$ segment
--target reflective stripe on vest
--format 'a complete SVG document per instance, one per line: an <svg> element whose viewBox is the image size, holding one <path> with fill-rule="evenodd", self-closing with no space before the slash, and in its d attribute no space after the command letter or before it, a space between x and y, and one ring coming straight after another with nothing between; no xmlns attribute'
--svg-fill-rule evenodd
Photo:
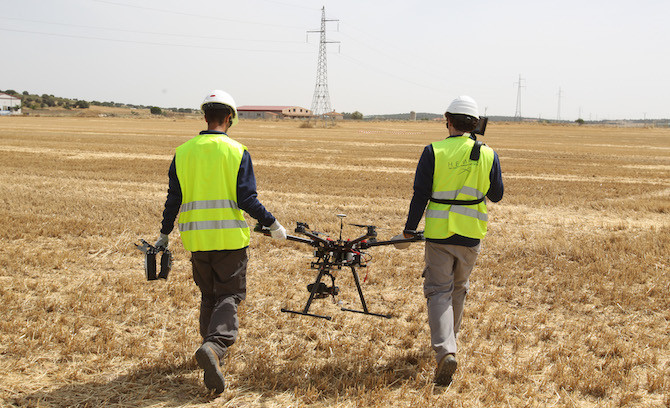
<svg viewBox="0 0 670 408"><path fill-rule="evenodd" d="M248 228L246 221L232 220L219 220L217 221L195 221L186 223L178 224L181 232L190 231L206 230L217 229L240 228Z"/></svg>
<svg viewBox="0 0 670 408"><path fill-rule="evenodd" d="M459 214L470 217L475 218L482 221L488 221L488 217L487 213L482 213L474 209L458 205L452 205L449 210L442 210L428 209L426 212L426 218L438 218L449 219L449 213L454 213Z"/></svg>
<svg viewBox="0 0 670 408"><path fill-rule="evenodd" d="M246 147L222 134L203 134L195 137L177 148L175 158L177 174L182 192L182 204L180 208L179 228L184 248L190 251L203 251L240 249L249 245L250 231L242 213L237 204L237 178L241 161Z"/></svg>
<svg viewBox="0 0 670 408"><path fill-rule="evenodd" d="M448 138L432 144L435 157L435 167L433 177L432 198L444 200L461 200L468 201L484 198L490 186L490 174L494 157L493 150L486 146L482 146L479 161L470 160L470 153L475 142L466 136ZM426 224L424 236L430 239L444 239L456 234L477 239L482 239L486 235L488 218L485 200L480 203L471 205L447 204L442 204L430 201L426 213Z"/></svg>
<svg viewBox="0 0 670 408"><path fill-rule="evenodd" d="M459 194L464 194L472 196L478 199L482 198L486 195L480 191L476 189L471 187L463 186L460 190L444 191L435 191L432 193L432 197L438 199L447 200L451 200L456 199Z"/></svg>
<svg viewBox="0 0 670 408"><path fill-rule="evenodd" d="M193 210L202 209L230 208L238 209L237 203L232 200L203 200L201 201L195 201L184 204L181 205L180 210L181 212L185 212Z"/></svg>

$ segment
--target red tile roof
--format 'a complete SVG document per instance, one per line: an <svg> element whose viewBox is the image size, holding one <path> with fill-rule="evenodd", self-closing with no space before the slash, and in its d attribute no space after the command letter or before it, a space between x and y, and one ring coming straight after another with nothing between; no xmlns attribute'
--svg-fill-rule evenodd
<svg viewBox="0 0 670 408"><path fill-rule="evenodd" d="M295 106L250 106L244 105L246 106L241 106L236 109L239 111L277 111L281 112L282 110L297 107Z"/></svg>
<svg viewBox="0 0 670 408"><path fill-rule="evenodd" d="M2 97L4 99L12 99L21 100L21 98L4 93L0 92L0 97Z"/></svg>

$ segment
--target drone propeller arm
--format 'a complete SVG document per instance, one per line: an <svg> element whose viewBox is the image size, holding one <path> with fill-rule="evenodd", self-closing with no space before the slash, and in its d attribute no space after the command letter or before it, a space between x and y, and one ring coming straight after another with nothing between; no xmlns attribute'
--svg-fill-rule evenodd
<svg viewBox="0 0 670 408"><path fill-rule="evenodd" d="M374 236L367 234L364 235L359 237L349 242L349 246L352 247L357 244L361 243L365 240L370 238L374 238Z"/></svg>
<svg viewBox="0 0 670 408"><path fill-rule="evenodd" d="M409 243L421 241L424 241L425 239L422 234L418 234L413 237L409 238L394 240L379 241L367 242L361 242L361 248L364 249L377 246L391 245L401 243Z"/></svg>
<svg viewBox="0 0 670 408"><path fill-rule="evenodd" d="M319 246L319 242L320 243L324 246L330 246L332 241L328 240L318 236L318 235L308 231L302 231L302 233L309 237L312 240L309 240L313 246Z"/></svg>
<svg viewBox="0 0 670 408"><path fill-rule="evenodd" d="M315 244L314 240L300 237L291 235L287 235L286 239L290 241L300 242L314 246L316 246L319 244ZM271 236L270 229L266 227L264 227L260 224L256 224L254 228L254 232L258 232L266 236Z"/></svg>

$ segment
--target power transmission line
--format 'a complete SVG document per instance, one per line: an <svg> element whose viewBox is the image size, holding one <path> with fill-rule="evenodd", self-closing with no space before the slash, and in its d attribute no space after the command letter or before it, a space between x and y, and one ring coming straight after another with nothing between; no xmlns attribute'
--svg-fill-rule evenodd
<svg viewBox="0 0 670 408"><path fill-rule="evenodd" d="M446 90L437 87L433 85L427 85L418 83L399 76L389 72L369 65L361 61L343 53L338 53L336 57L345 59L352 63L356 64L373 72L379 73L415 86L427 89L433 91L437 93L442 94L446 92Z"/></svg>
<svg viewBox="0 0 670 408"><path fill-rule="evenodd" d="M21 30L2 28L0 26L0 31L4 31L35 34L47 36L72 38L123 43L173 47L217 50L234 51L278 53L307 54L310 52L279 50L266 50L242 48L225 47L221 47L201 45L193 45L155 42L131 40L126 40L115 38L94 37L78 35L54 33L43 32L27 30Z"/></svg>
<svg viewBox="0 0 670 408"><path fill-rule="evenodd" d="M436 76L435 74L425 70L424 61L419 61L414 58L406 58L403 54L402 58L397 55L392 55L379 49L376 47L366 43L355 37L350 35L343 31L340 31L341 34L377 53L387 58L397 64L401 64L413 70L420 70L425 76L429 76L438 81L443 81L444 78ZM406 81L411 83L411 81Z"/></svg>
<svg viewBox="0 0 670 408"><path fill-rule="evenodd" d="M331 107L327 81L327 54L326 43L339 43L339 41L327 41L326 36L326 23L338 21L340 20L326 19L325 14L325 5L322 9L321 26L320 30L311 30L307 33L320 33L320 42L317 69L316 83L311 108L313 114L317 116L321 116L332 111Z"/></svg>
<svg viewBox="0 0 670 408"><path fill-rule="evenodd" d="M215 40L224 41L231 41L242 42L240 41L255 42L282 43L303 44L303 41L275 40L262 40L243 38L227 38L212 36L204 36L188 34L161 32L156 32L124 29L108 27L94 26L76 24L53 22L20 18L14 17L8 17L0 16L0 19L29 22L33 23L55 25L60 26L81 28L102 30L135 34L143 34L169 36L174 37Z"/></svg>
<svg viewBox="0 0 670 408"><path fill-rule="evenodd" d="M515 112L514 117L519 119L517 120L521 120L522 116L521 111L521 89L526 86L521 83L526 80L521 77L521 74L519 74L519 78L517 82L515 82L515 85L517 85L517 95Z"/></svg>
<svg viewBox="0 0 670 408"><path fill-rule="evenodd" d="M291 7L303 9L314 11L318 10L318 8L314 8L305 6L298 5L284 2L272 0L261 0L259 1L264 1L270 3L279 4L279 5Z"/></svg>
<svg viewBox="0 0 670 408"><path fill-rule="evenodd" d="M296 29L302 29L302 27L290 26L277 24L263 23L252 21L246 21L220 17L213 15L207 15L183 12L172 10L157 8L136 5L134 4L121 3L107 0L89 0L100 3L117 6L133 8L145 10L186 16L199 18L210 19L221 21L225 21L244 24L248 24L268 26Z"/></svg>
<svg viewBox="0 0 670 408"><path fill-rule="evenodd" d="M407 48L402 50L402 60L410 60L420 66L423 71L426 72L425 67L431 66L441 72L445 71L445 67L437 65L430 59L426 58L426 55L415 52L410 48ZM371 34L344 21L341 25L345 28L351 28L368 37L373 40L374 44L378 44L385 45L387 50L394 50L390 52L397 54L397 45L390 43L388 39ZM382 54L386 54L383 52L378 50L374 47L366 44L358 38L354 38L354 40ZM348 35L345 31L342 35Z"/></svg>

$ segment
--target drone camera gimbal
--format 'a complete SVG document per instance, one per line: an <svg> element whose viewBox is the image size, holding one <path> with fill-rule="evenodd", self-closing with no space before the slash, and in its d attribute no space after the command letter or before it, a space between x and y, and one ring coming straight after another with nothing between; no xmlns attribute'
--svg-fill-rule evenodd
<svg viewBox="0 0 670 408"><path fill-rule="evenodd" d="M314 283L307 285L307 291L311 293L313 290L315 293L315 298L319 299L323 298L327 298L329 296L337 296L339 293L339 287L335 286L329 286L323 282L319 282L318 284ZM313 287L316 285L316 288Z"/></svg>

